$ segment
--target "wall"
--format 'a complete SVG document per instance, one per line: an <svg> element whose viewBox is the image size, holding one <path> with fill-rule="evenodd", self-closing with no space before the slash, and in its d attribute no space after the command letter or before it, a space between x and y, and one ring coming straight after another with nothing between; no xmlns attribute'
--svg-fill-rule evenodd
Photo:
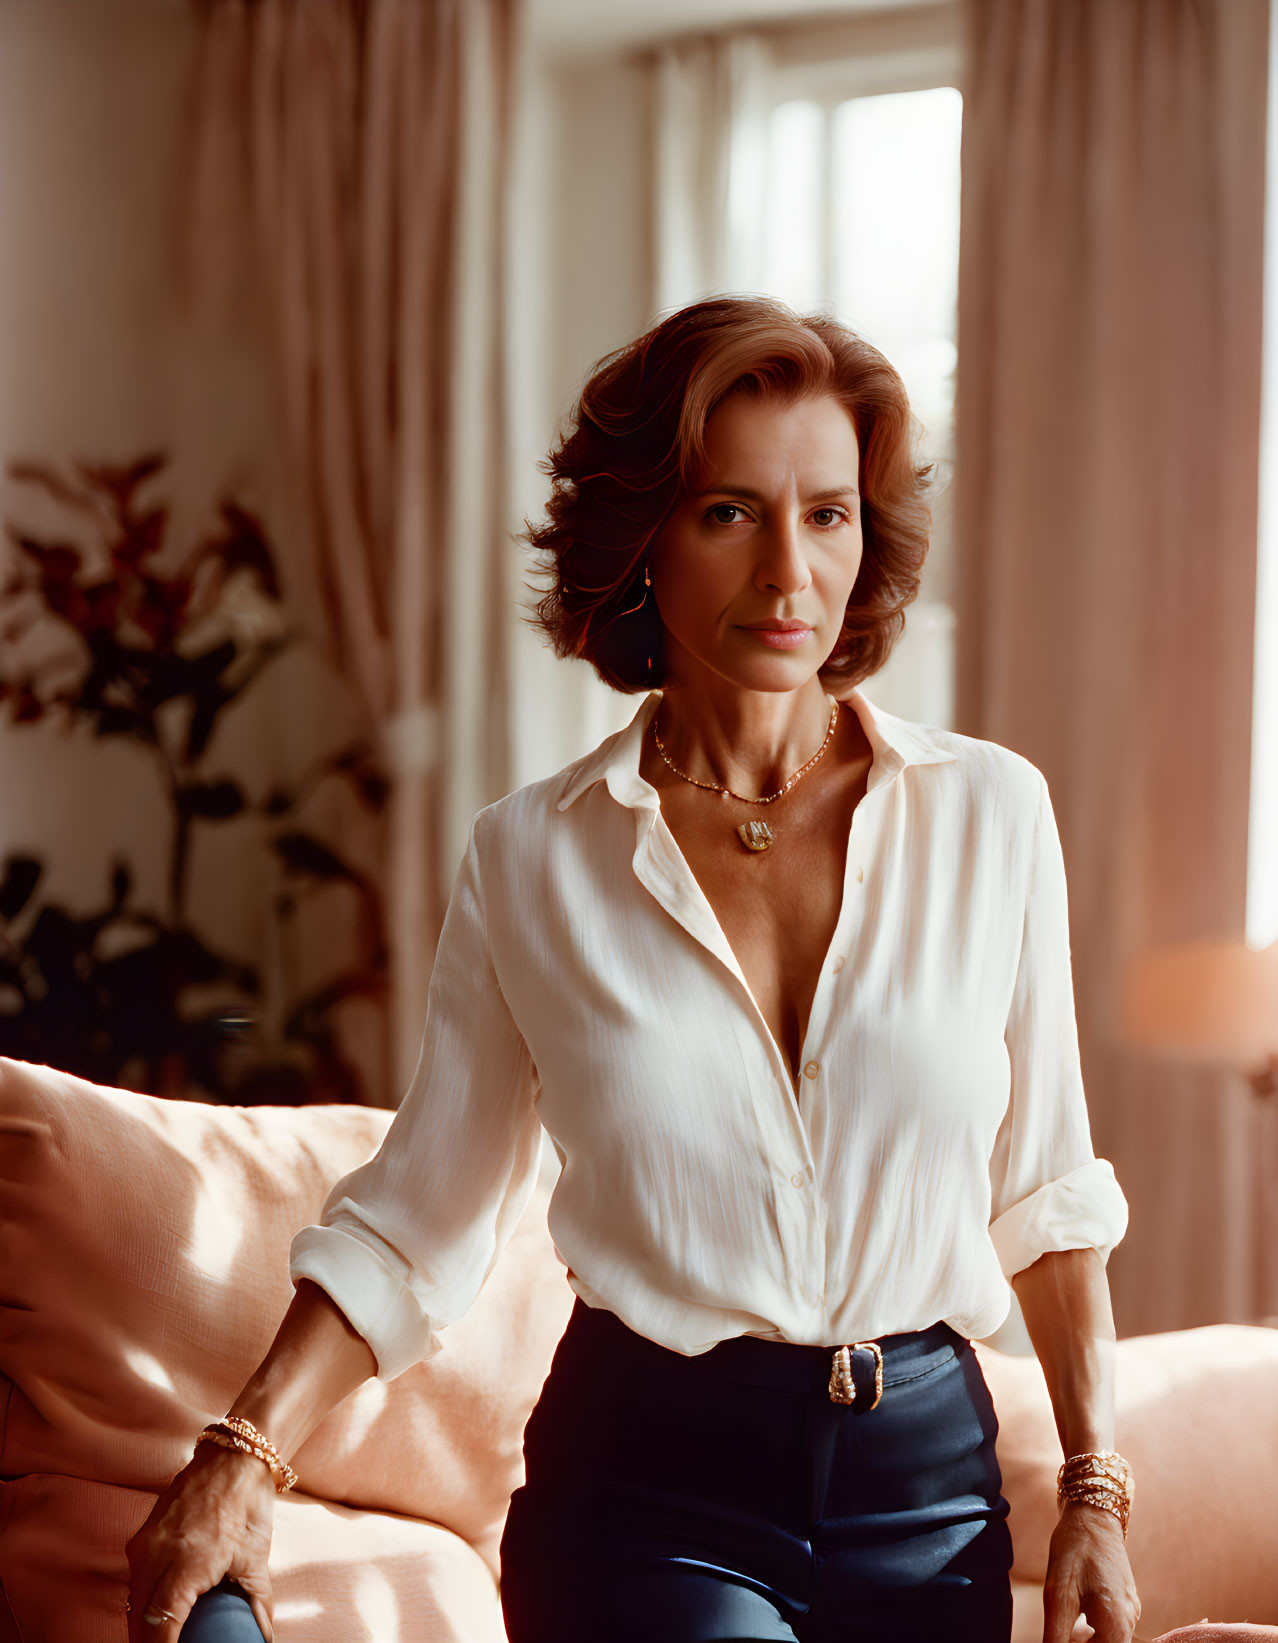
<svg viewBox="0 0 1278 1643"><path fill-rule="evenodd" d="M41 0L39 4L0 4L0 218L6 226L0 257L0 449L5 459L61 464L73 459L124 465L157 448L173 453L167 473L149 483L145 496L172 505L166 568L185 555L224 488L259 509L288 557L275 482L276 456L269 392L252 314L238 334L198 335L178 311L171 274L170 210L180 114L196 28L189 7L132 0ZM170 823L158 772L137 746L64 735L46 724L14 726L0 719L0 856L18 849L48 856L51 865L41 889L83 912L106 899L111 857L122 851L136 867L139 905L160 911ZM210 755L247 778L252 792L301 772L318 736L325 747L346 725L346 700L299 650L274 661L250 697L226 710ZM205 940L272 966L286 961L273 947L268 858L245 834L259 824L246 819L200 830L194 866L203 884L190 909ZM47 505L31 485L6 478L1 501L6 519L38 532L67 531L69 515ZM314 973L305 959L312 929L332 930L332 909L304 915L298 982ZM343 806L336 794L307 814L332 823ZM29 658L8 645L2 662L7 674L23 667Z"/></svg>
<svg viewBox="0 0 1278 1643"><path fill-rule="evenodd" d="M644 208L637 180L644 176L644 118L639 69L621 52L565 60L532 52L529 65L530 115L520 160L524 171L515 191L522 197L515 262L518 283L526 287L522 322L513 332L521 341L522 391L517 410L515 516L538 518L549 493L549 480L537 471L594 362L646 328ZM516 680L516 785L555 771L630 719L641 699L609 691L584 664L555 658L539 636L520 624L514 636Z"/></svg>

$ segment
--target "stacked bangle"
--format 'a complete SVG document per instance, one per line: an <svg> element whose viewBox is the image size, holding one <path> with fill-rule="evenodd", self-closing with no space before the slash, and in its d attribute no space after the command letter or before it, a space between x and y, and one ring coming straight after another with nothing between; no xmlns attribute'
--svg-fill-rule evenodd
<svg viewBox="0 0 1278 1643"><path fill-rule="evenodd" d="M1058 1470L1057 1489L1058 1510L1070 1499L1101 1507L1118 1517L1125 1537L1133 1496L1133 1479L1130 1464L1115 1450L1079 1454L1068 1458Z"/></svg>
<svg viewBox="0 0 1278 1643"><path fill-rule="evenodd" d="M280 1455L274 1445L252 1423L242 1416L229 1415L222 1421L213 1423L205 1428L196 1440L196 1445L205 1441L213 1442L221 1446L252 1454L267 1464L273 1474L277 1493L296 1486L298 1475Z"/></svg>

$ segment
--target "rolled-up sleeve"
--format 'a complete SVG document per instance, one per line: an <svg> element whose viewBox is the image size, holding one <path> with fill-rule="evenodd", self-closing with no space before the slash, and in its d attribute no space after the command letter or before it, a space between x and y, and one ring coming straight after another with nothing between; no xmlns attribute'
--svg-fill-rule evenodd
<svg viewBox="0 0 1278 1643"><path fill-rule="evenodd" d="M307 1277L324 1289L375 1353L377 1378L388 1381L441 1348L439 1331L468 1310L519 1220L537 1180L541 1136L535 1067L498 984L489 949L478 844L485 811L475 818L442 926L427 996L424 1029L416 1071L376 1155L335 1182L322 1207L319 1223L299 1230L290 1247L289 1272L294 1284Z"/></svg>
<svg viewBox="0 0 1278 1643"><path fill-rule="evenodd" d="M1073 990L1064 859L1047 784L1041 772L1021 948L1005 1033L1011 1072L1010 1099L994 1143L990 1164L991 1204L990 1236L1003 1271L1008 1279L1050 1251L1093 1247L1105 1261L1127 1230L1128 1206L1110 1163L1094 1154L1081 1070Z"/></svg>

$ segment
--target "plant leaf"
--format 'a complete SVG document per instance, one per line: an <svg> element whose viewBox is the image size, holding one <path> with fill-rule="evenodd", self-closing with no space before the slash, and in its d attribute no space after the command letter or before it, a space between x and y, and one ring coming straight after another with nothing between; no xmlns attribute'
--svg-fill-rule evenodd
<svg viewBox="0 0 1278 1643"><path fill-rule="evenodd" d="M42 863L36 858L19 854L12 854L5 858L4 878L0 883L0 920L9 921L16 917L28 901L43 871Z"/></svg>
<svg viewBox="0 0 1278 1643"><path fill-rule="evenodd" d="M319 879L328 880L356 881L356 876L332 849L314 836L303 832L291 831L280 834L272 840L272 846L289 871Z"/></svg>
<svg viewBox="0 0 1278 1643"><path fill-rule="evenodd" d="M239 815L245 808L245 796L238 783L230 779L222 779L217 781L192 783L179 788L177 798L179 808L189 815L222 820Z"/></svg>

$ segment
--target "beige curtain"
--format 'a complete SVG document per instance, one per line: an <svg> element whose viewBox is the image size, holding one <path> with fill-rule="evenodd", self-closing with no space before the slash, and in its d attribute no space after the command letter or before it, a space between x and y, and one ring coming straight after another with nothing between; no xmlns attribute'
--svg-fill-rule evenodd
<svg viewBox="0 0 1278 1643"><path fill-rule="evenodd" d="M428 975L445 899L475 811L508 789L506 606L509 561L504 313L508 152L516 74L515 0L202 0L182 186L181 280L194 313L215 317L256 291L275 370L297 526L291 592L328 661L358 694L395 779L383 880L392 942L392 1105L416 1065Z"/></svg>
<svg viewBox="0 0 1278 1643"><path fill-rule="evenodd" d="M1054 797L1070 877L1072 946L1082 1053L1097 1151L1110 1158L1131 1202L1130 1231L1109 1262L1118 1329L1124 1335L1278 1313L1278 1293L1262 1293L1258 1192L1278 1192L1272 1129L1239 1077L1176 1067L1124 1047L1118 1017L1123 966L1133 952L1168 939L1244 935L1257 508L1268 0L967 0L957 403L959 616L958 728L1015 747L1044 769Z"/></svg>

